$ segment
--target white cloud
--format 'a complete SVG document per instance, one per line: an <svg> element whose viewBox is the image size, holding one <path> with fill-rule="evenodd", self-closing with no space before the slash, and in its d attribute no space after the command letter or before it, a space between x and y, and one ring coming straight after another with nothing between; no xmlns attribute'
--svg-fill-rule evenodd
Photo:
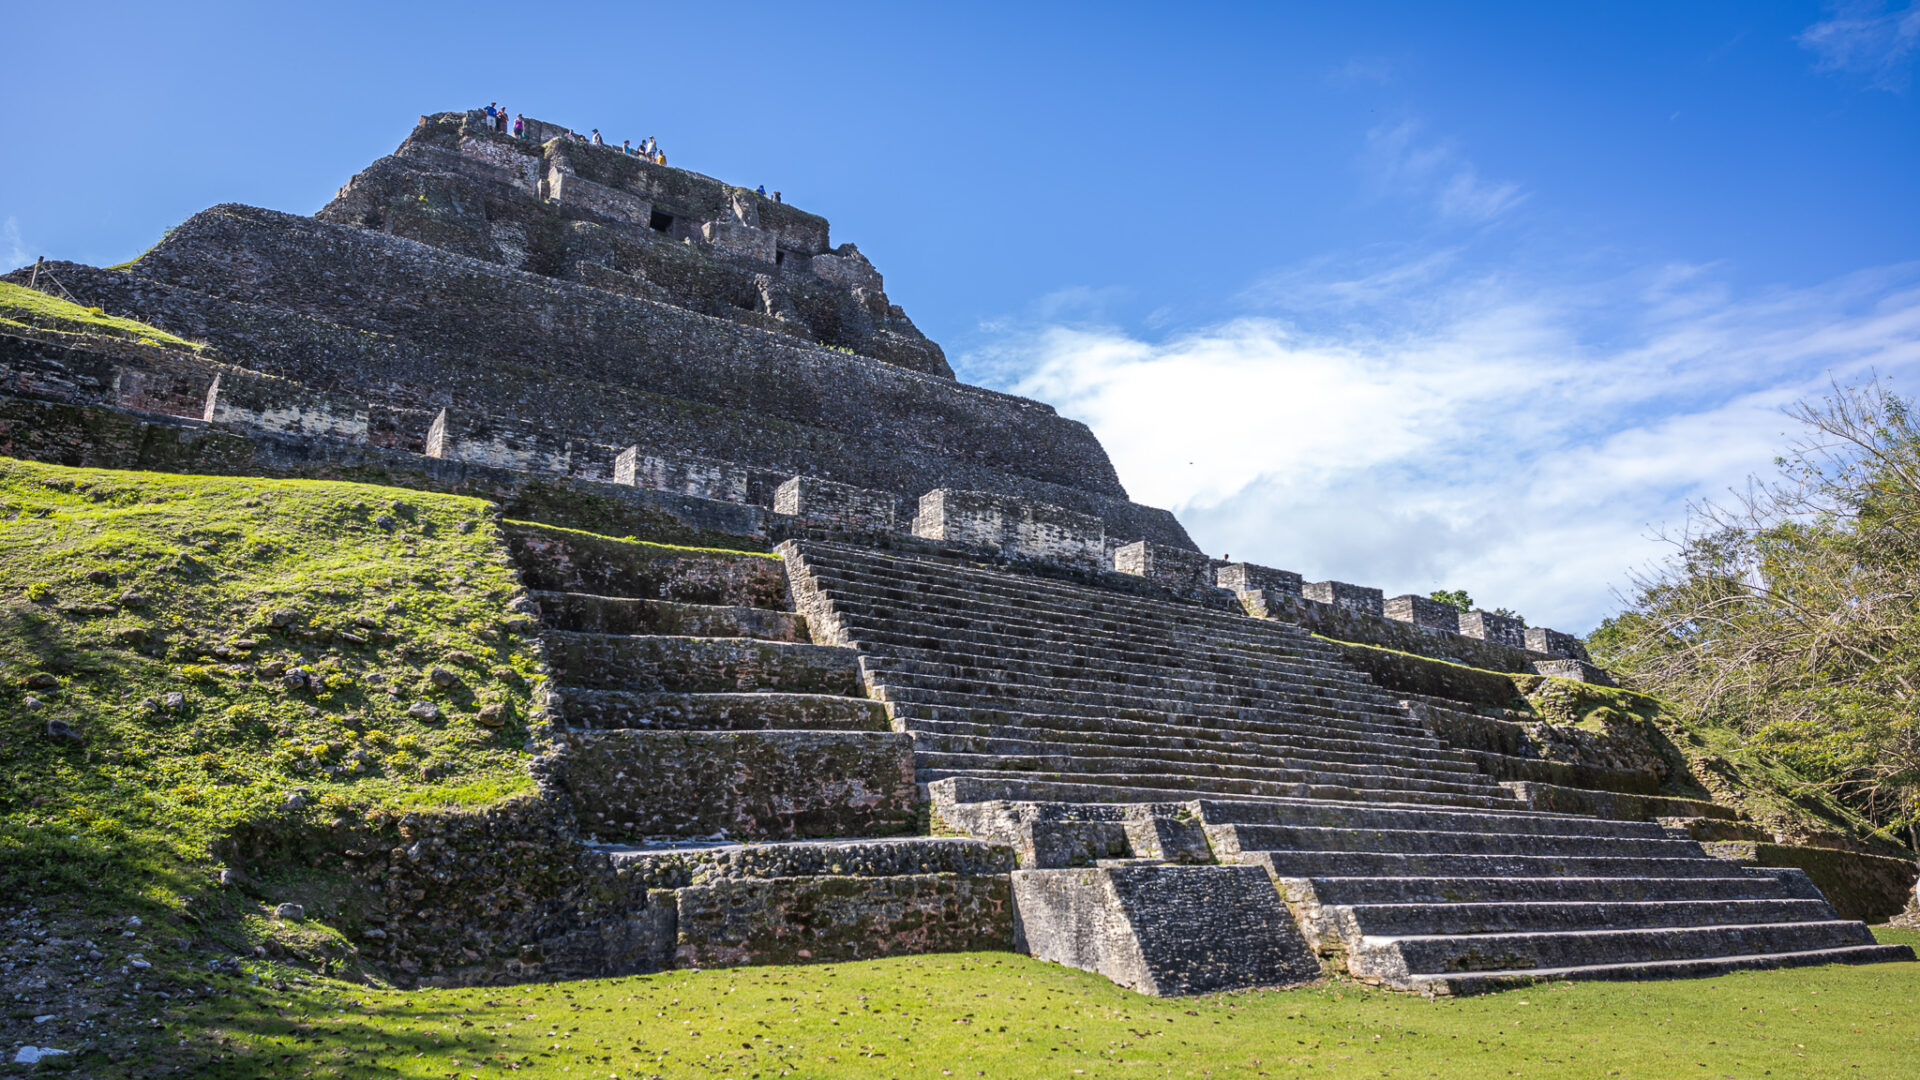
<svg viewBox="0 0 1920 1080"><path fill-rule="evenodd" d="M1474 164L1450 140L1423 141L1418 123L1406 121L1369 130L1363 165L1380 191L1429 199L1438 213L1445 217L1477 222L1491 220L1525 201L1526 195L1517 183L1483 180Z"/></svg>
<svg viewBox="0 0 1920 1080"><path fill-rule="evenodd" d="M1832 17L1812 25L1799 36L1798 42L1818 55L1817 70L1843 72L1864 76L1874 88L1900 93L1910 86L1914 58L1920 55L1920 1L1899 10L1883 10L1880 3L1847 3L1834 6Z"/></svg>
<svg viewBox="0 0 1920 1080"><path fill-rule="evenodd" d="M1315 267L1326 288L1293 290L1315 306L1284 318L1243 317L1157 341L1105 327L1038 322L1023 329L1004 327L993 350L963 357L961 366L1091 424L1136 501L1173 508L1207 551L1399 592L1464 587L1485 605L1517 608L1539 623L1584 632L1608 612L1627 570L1659 555L1650 527L1681 519L1687 500L1714 496L1769 466L1790 426L1780 408L1824 389L1830 377L1859 380L1875 369L1912 392L1920 388L1920 266L1888 268L1804 289L1737 297L1705 267L1670 267L1585 287L1521 285L1490 277L1439 282L1430 256L1411 256L1357 275Z"/></svg>
<svg viewBox="0 0 1920 1080"><path fill-rule="evenodd" d="M0 225L0 272L7 272L33 262L35 258L27 249L15 217L9 216Z"/></svg>

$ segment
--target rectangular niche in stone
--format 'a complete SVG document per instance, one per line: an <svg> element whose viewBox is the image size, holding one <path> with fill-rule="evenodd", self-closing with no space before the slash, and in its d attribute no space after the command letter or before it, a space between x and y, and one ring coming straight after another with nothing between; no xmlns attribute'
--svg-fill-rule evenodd
<svg viewBox="0 0 1920 1080"><path fill-rule="evenodd" d="M948 544L985 550L1007 557L1099 569L1107 566L1103 520L1052 505L992 493L941 488L921 495L913 531L916 536Z"/></svg>
<svg viewBox="0 0 1920 1080"><path fill-rule="evenodd" d="M1308 599L1342 607L1378 617L1383 615L1384 603L1382 590L1335 581L1323 581L1304 584L1303 595Z"/></svg>
<svg viewBox="0 0 1920 1080"><path fill-rule="evenodd" d="M1257 591L1263 590L1298 597L1302 595L1303 576L1295 572L1246 563L1232 563L1219 568L1216 575L1216 584L1220 587L1238 592Z"/></svg>
<svg viewBox="0 0 1920 1080"><path fill-rule="evenodd" d="M1384 605L1384 613L1387 618L1438 631L1459 632L1459 612L1456 606L1414 594L1407 594L1388 599Z"/></svg>
<svg viewBox="0 0 1920 1080"><path fill-rule="evenodd" d="M1492 643L1518 648L1526 648L1523 620L1480 610L1475 610L1459 615L1459 632L1465 636L1477 638Z"/></svg>
<svg viewBox="0 0 1920 1080"><path fill-rule="evenodd" d="M1143 540L1119 548L1114 553L1113 568L1118 572L1142 577L1168 587L1181 589L1214 587L1213 561L1203 553L1156 544Z"/></svg>
<svg viewBox="0 0 1920 1080"><path fill-rule="evenodd" d="M796 516L811 524L881 531L895 531L900 497L893 492L866 489L810 476L795 476L780 485L775 491L774 510L778 513Z"/></svg>
<svg viewBox="0 0 1920 1080"><path fill-rule="evenodd" d="M749 475L745 468L729 462L687 455L661 455L644 453L638 445L626 448L615 459L613 481L617 483L652 490L669 491L701 498L743 504L749 500Z"/></svg>

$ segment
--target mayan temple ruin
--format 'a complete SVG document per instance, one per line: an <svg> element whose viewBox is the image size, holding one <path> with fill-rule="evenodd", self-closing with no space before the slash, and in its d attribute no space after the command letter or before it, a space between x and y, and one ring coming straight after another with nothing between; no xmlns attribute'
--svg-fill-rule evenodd
<svg viewBox="0 0 1920 1080"><path fill-rule="evenodd" d="M1092 431L1043 403L965 384L885 290L881 273L821 216L537 122L522 139L498 133L477 112L433 114L310 218L231 204L196 213L123 268L48 262L5 279L178 337L100 341L0 328L0 455L61 465L203 475L341 480L482 498L523 589L502 601L545 663L523 753L539 791L486 807L409 813L393 842L323 834L297 856L357 884L334 916L367 961L400 986L475 985L962 950L1025 951L1157 996L1311 982L1327 971L1427 995L1470 993L1546 979L1641 979L1914 957L1868 934L1905 896L1852 887L1850 852L1787 845L1694 785L1648 723L1565 723L1529 710L1523 691L1572 703L1618 691L1574 636L1506 616L1204 554L1171 512L1134 503ZM225 855L235 872L266 883L285 849L236 835Z"/></svg>

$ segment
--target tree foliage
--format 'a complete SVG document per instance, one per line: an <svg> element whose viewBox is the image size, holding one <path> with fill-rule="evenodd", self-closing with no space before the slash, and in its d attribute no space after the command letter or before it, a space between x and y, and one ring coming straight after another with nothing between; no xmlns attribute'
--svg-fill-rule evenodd
<svg viewBox="0 0 1920 1080"><path fill-rule="evenodd" d="M1920 499L1920 434L1909 403L1876 381L1790 408L1803 433L1775 463L1780 473L1774 481L1753 480L1730 501L1694 505L1667 561L1637 576L1628 610L1603 624L1589 642L1597 657L1644 689L1674 701L1702 720L1732 727L1763 751L1853 806L1894 836L1913 837L1920 809Z"/></svg>

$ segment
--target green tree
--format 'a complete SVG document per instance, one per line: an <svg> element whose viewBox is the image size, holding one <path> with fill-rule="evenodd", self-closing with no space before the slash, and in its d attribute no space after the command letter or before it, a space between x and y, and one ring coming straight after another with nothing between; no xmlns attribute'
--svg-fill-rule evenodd
<svg viewBox="0 0 1920 1080"><path fill-rule="evenodd" d="M1589 639L1597 660L1704 719L1736 728L1758 749L1840 798L1892 835L1914 840L1920 813L1920 487L1920 433L1908 402L1876 381L1789 409L1804 433L1779 460L1776 480L1753 480L1729 501L1693 506L1669 560L1636 577L1631 603Z"/></svg>
<svg viewBox="0 0 1920 1080"><path fill-rule="evenodd" d="M1436 590L1430 593L1430 599L1452 606L1463 613L1473 610L1474 602L1465 590Z"/></svg>

